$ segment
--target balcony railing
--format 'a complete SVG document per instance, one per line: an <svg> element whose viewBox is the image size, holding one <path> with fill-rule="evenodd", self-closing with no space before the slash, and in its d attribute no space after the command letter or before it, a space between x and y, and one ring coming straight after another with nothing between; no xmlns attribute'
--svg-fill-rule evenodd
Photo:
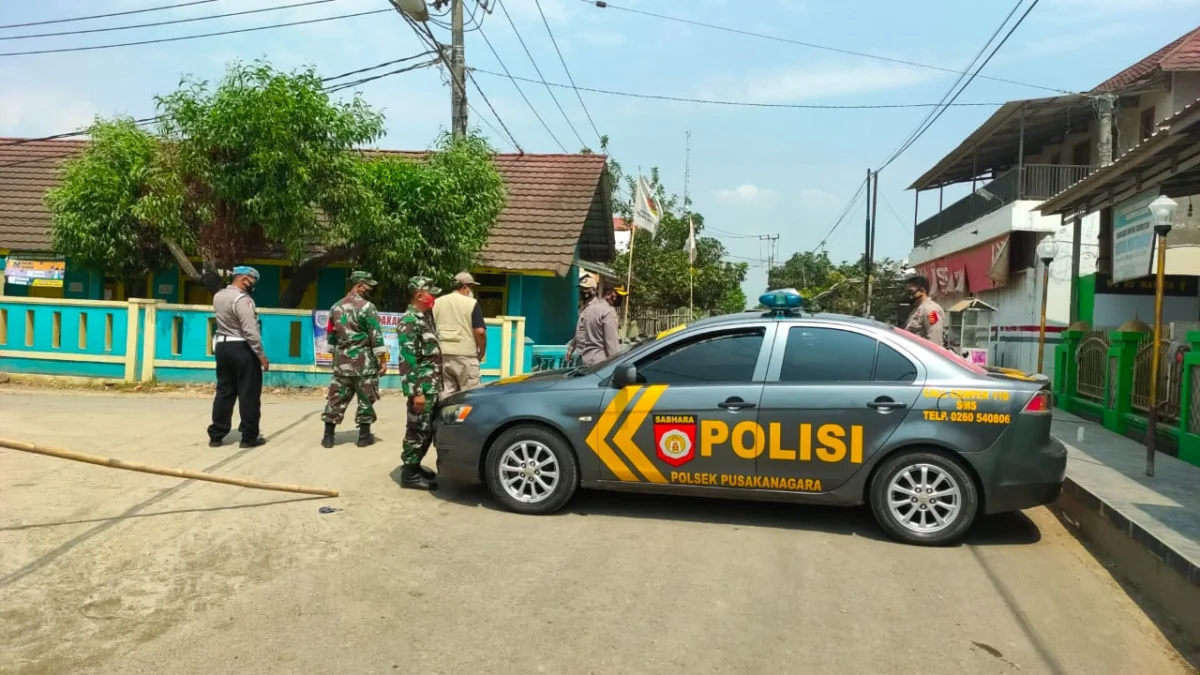
<svg viewBox="0 0 1200 675"><path fill-rule="evenodd" d="M1093 167L1080 165L1054 165L1035 164L1011 169L976 191L952 204L933 216L919 223L915 229L914 246L957 229L1005 206L1018 200L1043 200L1055 195L1088 176Z"/></svg>

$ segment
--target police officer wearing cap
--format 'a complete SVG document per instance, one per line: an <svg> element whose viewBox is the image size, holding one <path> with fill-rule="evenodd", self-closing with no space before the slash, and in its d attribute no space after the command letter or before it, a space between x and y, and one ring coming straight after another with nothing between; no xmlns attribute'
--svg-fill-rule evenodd
<svg viewBox="0 0 1200 675"><path fill-rule="evenodd" d="M256 308L251 296L260 276L256 268L240 266L233 269L233 277L229 285L214 295L213 302L216 331L214 338L217 386L213 404L212 423L208 428L209 447L220 447L231 428L232 414L235 402L239 409L241 442L239 448L251 448L263 445L267 440L260 435L261 395L263 372L270 368L263 346Z"/></svg>

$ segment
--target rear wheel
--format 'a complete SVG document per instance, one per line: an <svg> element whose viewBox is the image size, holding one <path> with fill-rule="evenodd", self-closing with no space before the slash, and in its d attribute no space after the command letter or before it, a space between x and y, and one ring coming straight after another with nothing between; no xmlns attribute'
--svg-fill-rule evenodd
<svg viewBox="0 0 1200 675"><path fill-rule="evenodd" d="M485 467L486 482L493 497L511 511L529 514L548 514L560 510L573 495L578 486L578 466L574 453L565 439L547 428L533 425L522 425L506 431L498 437L489 449Z"/></svg>
<svg viewBox="0 0 1200 675"><path fill-rule="evenodd" d="M978 511L978 493L974 482L960 461L935 452L917 451L904 453L885 460L873 478L870 488L870 505L877 521L891 536L908 543L930 546L943 546L957 542L971 526Z"/></svg>

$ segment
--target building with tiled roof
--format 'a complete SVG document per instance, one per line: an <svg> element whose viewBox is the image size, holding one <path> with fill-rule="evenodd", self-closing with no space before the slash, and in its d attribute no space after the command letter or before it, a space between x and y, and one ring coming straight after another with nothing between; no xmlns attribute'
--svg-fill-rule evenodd
<svg viewBox="0 0 1200 675"><path fill-rule="evenodd" d="M580 265L609 263L615 256L610 194L605 155L497 154L493 160L508 190L508 199L473 272L483 285L476 293L488 316L526 316L533 339L565 342L574 326L574 296ZM0 138L0 266L8 254L33 255L52 253L49 229L51 217L45 205L45 193L58 183L59 167L86 147L86 140L36 140ZM68 265L67 280L62 289L4 285L8 295L44 294L50 297L103 298L124 299L124 288L118 279L101 280ZM149 295L172 302L208 303L210 295L172 268L156 274L148 283ZM346 270L336 267L323 271L301 305L302 309L329 305L344 293ZM286 283L291 270L285 261L257 260L263 276L257 296L262 307L271 307ZM419 160L428 153L399 153ZM542 311L548 297L561 306L549 307Z"/></svg>

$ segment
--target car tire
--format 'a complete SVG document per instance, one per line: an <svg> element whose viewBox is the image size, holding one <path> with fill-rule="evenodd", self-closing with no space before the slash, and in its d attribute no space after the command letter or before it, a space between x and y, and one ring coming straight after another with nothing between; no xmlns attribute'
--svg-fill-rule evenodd
<svg viewBox="0 0 1200 675"><path fill-rule="evenodd" d="M560 509L571 499L578 487L578 462L570 445L563 437L546 427L535 425L521 425L503 432L489 447L485 465L485 481L492 496L507 509L519 513L541 515L553 513ZM526 472L527 464L532 472Z"/></svg>
<svg viewBox="0 0 1200 675"><path fill-rule="evenodd" d="M979 510L978 491L974 480L961 461L943 454L929 451L910 451L885 459L873 476L869 491L869 504L879 525L891 536L903 542L926 546L946 546L958 542L972 525ZM897 503L904 498L907 503Z"/></svg>

